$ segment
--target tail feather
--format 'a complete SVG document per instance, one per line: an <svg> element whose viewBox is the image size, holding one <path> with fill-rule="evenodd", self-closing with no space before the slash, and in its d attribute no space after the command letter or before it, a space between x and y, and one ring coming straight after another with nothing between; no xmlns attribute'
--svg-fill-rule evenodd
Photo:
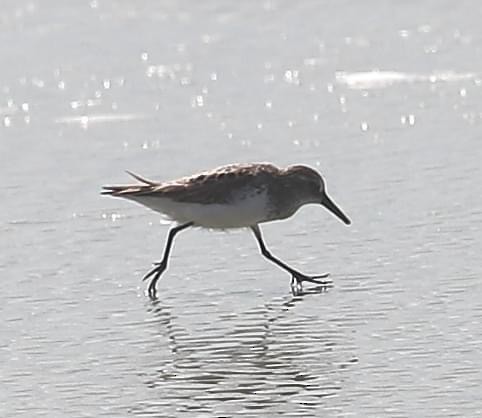
<svg viewBox="0 0 482 418"><path fill-rule="evenodd" d="M156 187L160 186L160 183L149 180L127 170L126 171L127 173L137 180L145 184L137 185L125 185L103 186L103 190L101 192L102 195L107 195L125 197L132 195L140 194L151 191Z"/></svg>
<svg viewBox="0 0 482 418"><path fill-rule="evenodd" d="M103 186L103 190L101 192L102 195L113 195L113 196L117 195L126 190L130 187L128 186Z"/></svg>
<svg viewBox="0 0 482 418"><path fill-rule="evenodd" d="M143 177L128 170L126 170L127 173L134 178L139 181L148 185L153 186L159 186L160 183L147 179Z"/></svg>

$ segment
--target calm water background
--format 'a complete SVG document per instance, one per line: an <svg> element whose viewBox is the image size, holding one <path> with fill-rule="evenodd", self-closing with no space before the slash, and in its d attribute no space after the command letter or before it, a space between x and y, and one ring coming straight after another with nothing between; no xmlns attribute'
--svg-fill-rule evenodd
<svg viewBox="0 0 482 418"><path fill-rule="evenodd" d="M3 1L0 10L0 190L1 194L0 225L0 417L99 417L324 416L437 417L482 415L482 287L481 244L482 202L482 52L481 3L477 1L200 2L188 1ZM279 164L304 163L318 167L327 179L329 192L354 221L349 229L319 207L305 207L291 220L264 226L265 240L275 254L310 274L331 271L335 286L327 291L294 298L289 293L289 277L260 256L253 237L247 231L222 232L184 231L176 242L169 272L162 278L159 301L150 302L140 277L161 254L168 226L155 214L128 202L102 197L98 194L101 184L128 182L124 168L158 179L169 179L230 162L267 160Z"/></svg>

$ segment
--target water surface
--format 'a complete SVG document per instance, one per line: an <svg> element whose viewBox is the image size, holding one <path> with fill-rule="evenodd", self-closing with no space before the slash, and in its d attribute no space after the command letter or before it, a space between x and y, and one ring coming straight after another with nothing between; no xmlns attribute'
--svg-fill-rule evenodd
<svg viewBox="0 0 482 418"><path fill-rule="evenodd" d="M482 308L480 227L482 219L481 166L481 7L477 1L457 2L313 2L141 2L90 1L73 4L34 1L4 3L0 12L2 64L0 68L0 154L2 206L0 213L1 334L0 347L0 416L151 417L264 416L342 417L353 416L414 417L478 416L482 414L480 349ZM169 225L138 205L98 195L101 184L128 182L125 168L156 179L168 179L235 161L269 161L279 164L304 163L317 167L325 176L330 194L354 221L349 229L320 207L305 207L292 219L263 226L264 237L272 252L306 273L332 272L333 288L293 298L289 291L289 277L258 254L257 244L248 230L225 233L196 230L181 232L176 241L169 270L159 283L159 300L149 301L141 277L160 256Z"/></svg>

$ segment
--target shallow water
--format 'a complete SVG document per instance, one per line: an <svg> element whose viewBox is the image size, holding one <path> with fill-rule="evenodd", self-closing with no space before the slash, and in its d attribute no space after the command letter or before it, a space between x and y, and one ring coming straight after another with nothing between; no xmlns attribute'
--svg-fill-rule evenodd
<svg viewBox="0 0 482 418"><path fill-rule="evenodd" d="M133 2L93 1L73 5L58 1L4 2L0 11L2 64L0 68L0 153L2 208L0 215L1 332L0 349L0 416L129 416L182 417L233 416L391 416L482 416L480 343L482 307L480 224L482 220L481 72L480 5L475 1L453 3L427 1L411 5L398 2L274 2ZM304 163L318 167L326 178L330 194L354 221L349 229L321 208L306 207L290 220L263 226L266 243L277 256L308 273L332 272L333 288L292 298L288 276L260 256L254 239L247 230L225 233L196 230L181 232L176 241L169 270L160 282L159 301L147 299L141 277L160 256L169 225L138 205L98 195L101 184L128 182L124 168L158 179L169 179L229 162L266 160L279 164Z"/></svg>

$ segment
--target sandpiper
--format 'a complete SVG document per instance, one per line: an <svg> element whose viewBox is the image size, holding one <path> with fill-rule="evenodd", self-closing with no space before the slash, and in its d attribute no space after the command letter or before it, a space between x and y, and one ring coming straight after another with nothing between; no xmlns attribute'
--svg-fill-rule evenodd
<svg viewBox="0 0 482 418"><path fill-rule="evenodd" d="M273 255L265 245L259 225L261 223L289 218L303 205L313 203L322 205L348 225L351 221L330 198L327 194L324 180L316 170L304 165L292 165L285 168L279 168L269 163L249 163L222 166L213 170L166 182L155 182L128 171L126 172L141 183L133 185L104 186L102 194L130 199L166 216L177 224L169 230L162 259L144 276L143 280L151 279L148 289L149 297L156 298L156 283L167 268L169 255L176 234L190 227L199 227L215 229L250 228L255 236L262 255L291 274L291 287L293 294L298 294L302 288L302 282L309 282L321 285L327 284L323 279L328 277L328 273L310 276L302 273L288 265Z"/></svg>

